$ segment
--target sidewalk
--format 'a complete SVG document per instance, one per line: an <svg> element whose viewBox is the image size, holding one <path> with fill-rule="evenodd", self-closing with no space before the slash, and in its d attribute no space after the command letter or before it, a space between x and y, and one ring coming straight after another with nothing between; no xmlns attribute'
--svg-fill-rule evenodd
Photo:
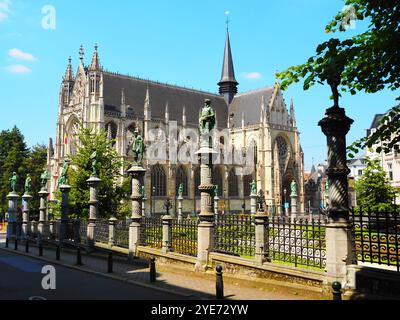
<svg viewBox="0 0 400 320"><path fill-rule="evenodd" d="M67 267L76 268L83 271L94 273L123 281L131 282L142 285L184 295L190 299L215 299L215 275L196 273L189 270L183 270L169 266L156 265L157 275L157 282L152 284L149 280L149 267L147 261L140 259L135 259L133 263L128 263L125 257L114 254L113 274L107 274L107 253L97 253L89 255L83 250L81 252L83 266L76 266L76 251L62 248L60 261L56 261L56 250L55 246L44 246L43 253L43 257L38 257L38 249L36 245L30 244L29 256L46 261L55 265L59 264ZM269 286L262 284L241 281L224 277L224 294L227 299L238 300L310 300L323 299L320 294L313 292L305 294L294 288L278 287L273 285ZM0 249L11 251L15 253L13 241L10 243L8 249L5 248L5 240L0 240ZM17 253L25 255L25 245L20 242Z"/></svg>

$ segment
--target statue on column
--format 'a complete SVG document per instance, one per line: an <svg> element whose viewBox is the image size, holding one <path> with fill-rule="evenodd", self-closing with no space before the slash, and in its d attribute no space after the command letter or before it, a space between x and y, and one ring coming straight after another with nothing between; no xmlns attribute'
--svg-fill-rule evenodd
<svg viewBox="0 0 400 320"><path fill-rule="evenodd" d="M92 176L97 177L98 172L97 168L98 164L97 155L97 151L94 151L90 157L92 162Z"/></svg>
<svg viewBox="0 0 400 320"><path fill-rule="evenodd" d="M42 173L40 177L41 181L42 188L45 189L47 185L48 179L48 175L49 175L47 170L45 169L43 173Z"/></svg>
<svg viewBox="0 0 400 320"><path fill-rule="evenodd" d="M178 191L179 198L180 197L184 196L183 195L184 190L184 186L182 182L179 186Z"/></svg>
<svg viewBox="0 0 400 320"><path fill-rule="evenodd" d="M67 172L68 174L69 164L67 161L64 161L63 168L60 176L58 182L59 185L65 185L68 183Z"/></svg>
<svg viewBox="0 0 400 320"><path fill-rule="evenodd" d="M138 128L136 128L133 137L133 144L132 144L134 163L136 165L142 165L145 150L145 146L143 138L139 133Z"/></svg>
<svg viewBox="0 0 400 320"><path fill-rule="evenodd" d="M28 175L27 173L27 176L25 182L25 194L27 194L27 195L31 192L32 184L32 180L29 173Z"/></svg>
<svg viewBox="0 0 400 320"><path fill-rule="evenodd" d="M214 196L217 197L218 197L219 191L219 187L220 186L216 185L214 187Z"/></svg>
<svg viewBox="0 0 400 320"><path fill-rule="evenodd" d="M291 196L297 196L297 184L295 180L292 180L291 185Z"/></svg>
<svg viewBox="0 0 400 320"><path fill-rule="evenodd" d="M16 192L17 180L18 178L16 172L13 172L13 173L12 177L8 180L10 181L11 191L15 193Z"/></svg>
<svg viewBox="0 0 400 320"><path fill-rule="evenodd" d="M326 179L325 188L325 197L328 197L329 195L329 183L328 179Z"/></svg>
<svg viewBox="0 0 400 320"><path fill-rule="evenodd" d="M200 132L201 134L205 134L209 133L214 129L216 128L216 117L214 109L212 107L210 99L206 99L204 103L204 105L201 111L199 119L199 124Z"/></svg>
<svg viewBox="0 0 400 320"><path fill-rule="evenodd" d="M145 186L142 185L141 188L141 194L144 199L146 197L145 192Z"/></svg>
<svg viewBox="0 0 400 320"><path fill-rule="evenodd" d="M257 193L257 184L255 180L254 180L250 183L251 189L251 195L256 195Z"/></svg>

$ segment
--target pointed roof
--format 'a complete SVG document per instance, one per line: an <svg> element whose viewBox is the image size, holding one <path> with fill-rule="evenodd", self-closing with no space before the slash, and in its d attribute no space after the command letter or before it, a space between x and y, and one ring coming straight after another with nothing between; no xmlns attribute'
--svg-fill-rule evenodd
<svg viewBox="0 0 400 320"><path fill-rule="evenodd" d="M226 40L225 47L223 63L221 78L220 83L228 82L232 82L236 84L238 84L238 83L235 78L235 75L233 62L231 50L229 35L229 31L227 30Z"/></svg>
<svg viewBox="0 0 400 320"><path fill-rule="evenodd" d="M98 53L98 47L96 43L95 48L95 50L93 54L92 61L91 65L89 69L91 71L100 70L101 68L100 61Z"/></svg>
<svg viewBox="0 0 400 320"><path fill-rule="evenodd" d="M69 57L68 62L68 64L66 72L64 77L64 81L74 81L74 77L71 63L72 60L71 57Z"/></svg>

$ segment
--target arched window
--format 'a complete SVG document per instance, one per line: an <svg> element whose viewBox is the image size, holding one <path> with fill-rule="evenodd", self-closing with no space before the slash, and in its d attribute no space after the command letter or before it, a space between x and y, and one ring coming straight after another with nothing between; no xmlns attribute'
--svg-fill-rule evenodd
<svg viewBox="0 0 400 320"><path fill-rule="evenodd" d="M229 193L228 191L229 197L237 197L239 196L238 185L238 177L236 174L234 169L231 169L228 176L228 183Z"/></svg>
<svg viewBox="0 0 400 320"><path fill-rule="evenodd" d="M253 175L246 175L244 176L243 177L243 183L244 197L249 197L251 193L251 184L253 180Z"/></svg>
<svg viewBox="0 0 400 320"><path fill-rule="evenodd" d="M180 184L183 184L183 193L182 195L186 197L188 196L188 180L187 176L186 171L183 166L179 166L176 171L176 195L178 195L178 191Z"/></svg>
<svg viewBox="0 0 400 320"><path fill-rule="evenodd" d="M223 181L221 169L218 167L214 167L213 176L213 183L214 185L218 185L218 193L219 197L222 197L223 193Z"/></svg>
<svg viewBox="0 0 400 320"><path fill-rule="evenodd" d="M201 195L199 188L198 188L200 184L200 168L198 167L196 167L194 173L194 191L195 197L200 197Z"/></svg>
<svg viewBox="0 0 400 320"><path fill-rule="evenodd" d="M151 187L152 196L161 197L165 197L167 194L167 181L165 172L162 166L158 165L154 165L151 169Z"/></svg>
<svg viewBox="0 0 400 320"><path fill-rule="evenodd" d="M107 139L108 141L115 140L112 142L112 146L114 147L116 143L115 138L116 140L117 135L117 131L118 129L117 125L113 122L110 122L106 124L105 128L107 132Z"/></svg>

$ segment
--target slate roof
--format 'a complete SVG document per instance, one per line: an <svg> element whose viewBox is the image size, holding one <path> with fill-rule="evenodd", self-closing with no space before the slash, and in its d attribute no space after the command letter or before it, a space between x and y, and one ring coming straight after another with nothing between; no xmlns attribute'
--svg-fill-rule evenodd
<svg viewBox="0 0 400 320"><path fill-rule="evenodd" d="M274 92L274 86L271 86L241 94L234 97L229 109L229 115L234 114L233 122L233 126L236 128L241 127L242 119L242 113L246 114L245 115L245 126L257 124L260 122L261 105L262 101L262 96L264 96L265 108L267 108Z"/></svg>
<svg viewBox="0 0 400 320"><path fill-rule="evenodd" d="M152 120L159 120L165 119L165 108L168 101L170 120L174 120L181 124L182 118L183 107L186 107L187 124L198 124L199 111L204 104L204 99L210 99L217 115L218 127L222 128L226 127L228 115L228 108L223 97L219 95L210 93L146 80L108 72L103 73L104 90L103 94L104 98L105 110L114 111L120 111L122 87L124 88L126 99L126 104L130 106L133 111L127 113L132 117L136 117L143 120L144 114L144 106L147 87L149 88L151 112Z"/></svg>

